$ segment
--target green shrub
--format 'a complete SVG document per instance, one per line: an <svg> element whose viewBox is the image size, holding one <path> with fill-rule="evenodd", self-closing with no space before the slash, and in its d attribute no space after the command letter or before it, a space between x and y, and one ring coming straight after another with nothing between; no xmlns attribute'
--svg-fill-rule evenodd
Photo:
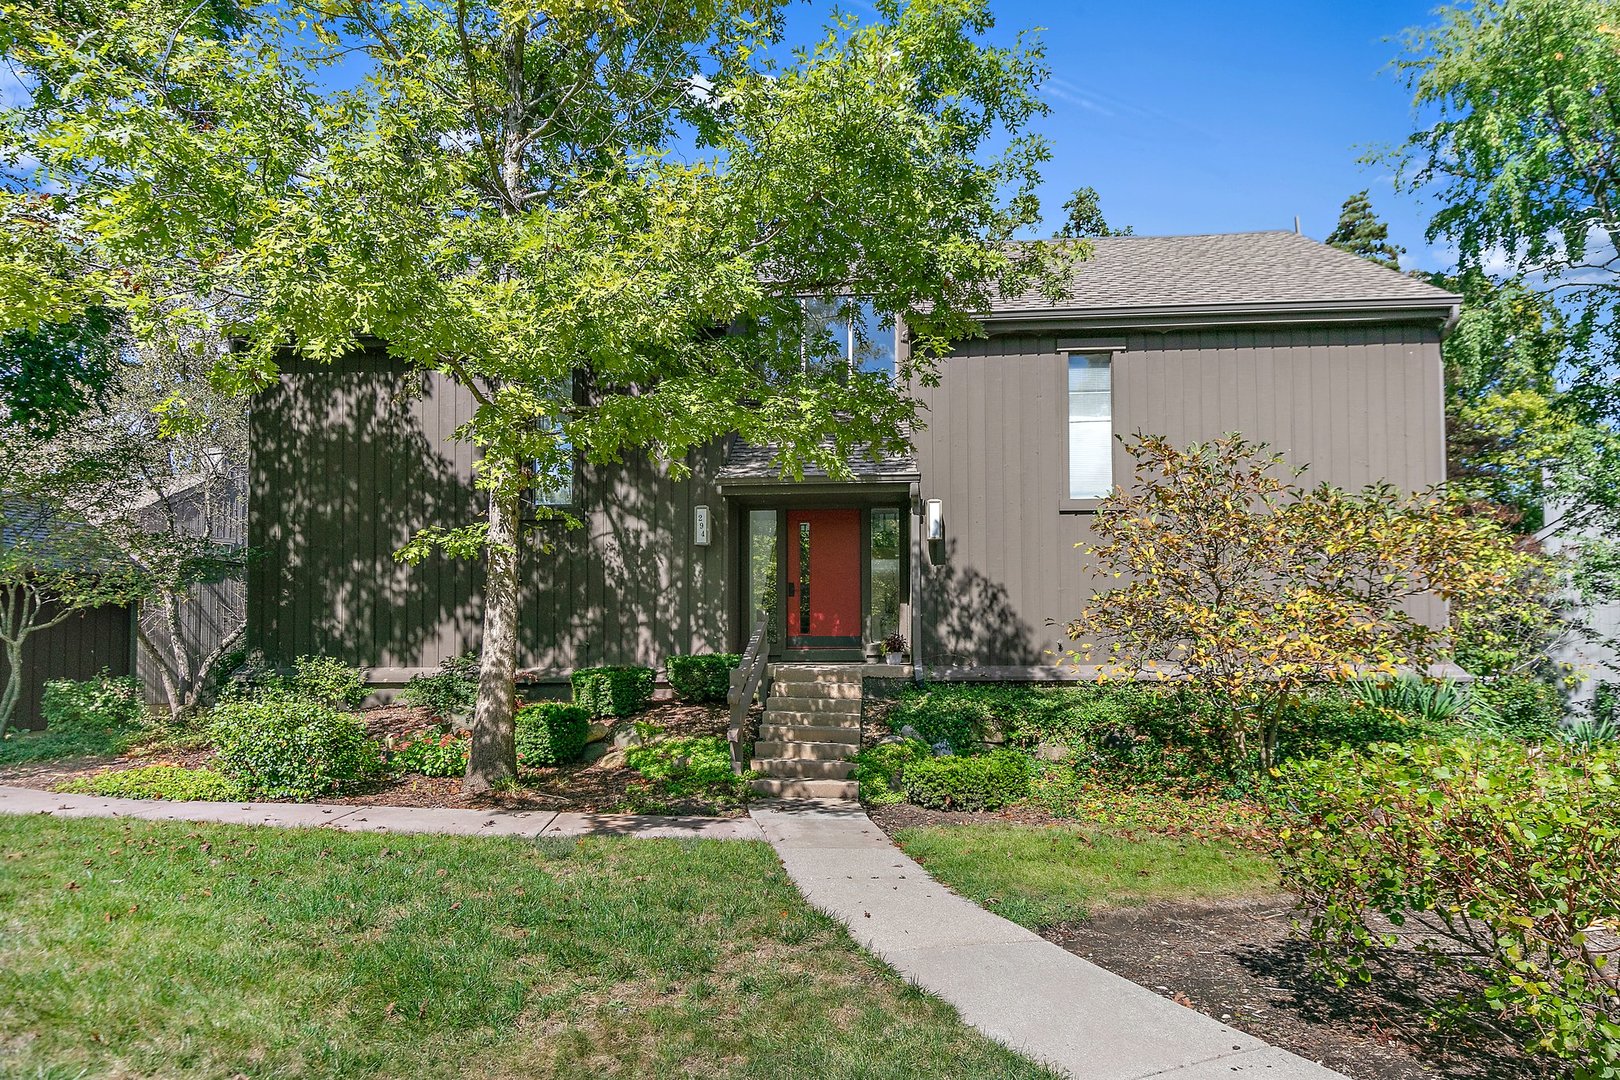
<svg viewBox="0 0 1620 1080"><path fill-rule="evenodd" d="M93 678L84 681L52 680L45 683L40 704L41 714L48 728L75 728L83 731L112 732L136 729L147 716L141 683L133 678L112 676L104 670Z"/></svg>
<svg viewBox="0 0 1620 1080"><path fill-rule="evenodd" d="M1556 737L1564 719L1566 709L1563 690L1552 682L1529 675L1514 675L1478 680L1473 691L1483 707L1475 726L1480 733L1531 742L1542 741Z"/></svg>
<svg viewBox="0 0 1620 1080"><path fill-rule="evenodd" d="M915 761L903 767L902 782L907 800L921 807L944 810L984 810L1000 808L1028 797L1034 772L1032 759L1021 751L1003 749L979 756L948 756Z"/></svg>
<svg viewBox="0 0 1620 1080"><path fill-rule="evenodd" d="M631 748L626 753L626 764L648 779L659 781L664 794L675 799L704 794L737 798L746 795L748 778L739 776L732 771L728 741L721 736L688 736L665 739Z"/></svg>
<svg viewBox="0 0 1620 1080"><path fill-rule="evenodd" d="M265 797L307 799L347 790L377 779L385 769L379 745L367 736L364 726L357 717L303 698L274 698L222 704L215 709L209 726L221 770L248 791Z"/></svg>
<svg viewBox="0 0 1620 1080"><path fill-rule="evenodd" d="M436 673L415 675L399 693L398 700L401 704L426 708L437 718L447 719L470 711L476 703L480 662L479 653L469 653L442 660Z"/></svg>
<svg viewBox="0 0 1620 1080"><path fill-rule="evenodd" d="M583 753L589 729L590 714L583 708L558 702L536 702L521 706L516 715L516 745L519 764L529 767L544 767L568 764L577 761Z"/></svg>
<svg viewBox="0 0 1620 1080"><path fill-rule="evenodd" d="M670 683L680 699L694 703L726 701L729 694L731 672L742 662L738 654L721 653L717 654L676 655L665 658L665 670Z"/></svg>
<svg viewBox="0 0 1620 1080"><path fill-rule="evenodd" d="M305 656L295 659L293 673L287 675L274 667L256 650L246 658L221 694L221 700L228 703L277 699L300 699L333 709L355 710L362 704L368 695L362 671L349 667L339 660L327 657Z"/></svg>
<svg viewBox="0 0 1620 1080"><path fill-rule="evenodd" d="M1438 1018L1443 1023L1487 1013L1520 1027L1530 1048L1570 1063L1578 1076L1620 1076L1620 987L1588 938L1591 928L1620 925L1620 875L1615 872L1615 852L1620 849L1620 746L1576 749L1554 743L1529 746L1507 740L1456 739L1382 745L1283 767L1274 813L1283 883L1310 911L1310 937L1316 962L1339 982L1370 981L1369 955L1379 946L1395 943L1379 920L1400 924L1414 916L1426 916L1419 946L1474 973L1483 989Z"/></svg>
<svg viewBox="0 0 1620 1080"><path fill-rule="evenodd" d="M391 748L388 757L389 764L394 769L430 777L449 777L465 775L469 754L469 739L465 736L433 730L425 730L411 735L403 742Z"/></svg>
<svg viewBox="0 0 1620 1080"><path fill-rule="evenodd" d="M103 773L66 782L55 787L58 792L114 797L179 801L236 801L243 797L242 789L226 777L213 770L205 768L187 768L170 765L149 765Z"/></svg>
<svg viewBox="0 0 1620 1080"><path fill-rule="evenodd" d="M932 758L932 751L928 745L912 738L899 741L879 744L862 750L854 756L855 769L851 778L858 782L860 799L870 805L886 805L903 801L903 776L905 768L914 762Z"/></svg>
<svg viewBox="0 0 1620 1080"><path fill-rule="evenodd" d="M654 672L651 668L631 666L604 666L577 670L570 676L574 702L594 717L619 717L631 715L642 710L651 700L654 683Z"/></svg>
<svg viewBox="0 0 1620 1080"><path fill-rule="evenodd" d="M1429 679L1408 672L1392 677L1355 679L1348 684L1349 691L1358 700L1375 708L1385 709L1427 724L1435 725L1464 722L1475 709L1474 696L1469 686L1445 679Z"/></svg>

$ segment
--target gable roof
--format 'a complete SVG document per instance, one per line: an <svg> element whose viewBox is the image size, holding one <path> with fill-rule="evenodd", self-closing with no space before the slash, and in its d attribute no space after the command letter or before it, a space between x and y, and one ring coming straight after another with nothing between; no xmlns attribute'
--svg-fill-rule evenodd
<svg viewBox="0 0 1620 1080"><path fill-rule="evenodd" d="M1093 257L1075 265L1067 298L1054 303L1033 290L997 301L989 318L1193 312L1238 312L1343 308L1447 309L1460 303L1461 298L1405 274L1292 232L1269 231L1185 236L1132 236L1093 238Z"/></svg>

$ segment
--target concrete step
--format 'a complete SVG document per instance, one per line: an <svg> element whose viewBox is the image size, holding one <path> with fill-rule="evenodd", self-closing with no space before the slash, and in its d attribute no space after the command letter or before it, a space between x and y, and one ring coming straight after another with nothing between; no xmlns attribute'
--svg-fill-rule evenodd
<svg viewBox="0 0 1620 1080"><path fill-rule="evenodd" d="M789 696L820 700L846 700L858 702L862 696L862 690L859 684L847 683L828 683L804 681L777 681L772 682L770 689L770 697Z"/></svg>
<svg viewBox="0 0 1620 1080"><path fill-rule="evenodd" d="M860 740L860 731L858 727L835 727L815 725L764 723L758 727L757 740L767 742L839 743L853 748L858 747Z"/></svg>
<svg viewBox="0 0 1620 1080"><path fill-rule="evenodd" d="M749 783L757 794L786 798L855 800L859 794L857 782L846 780L811 780L772 778L756 778Z"/></svg>
<svg viewBox="0 0 1620 1080"><path fill-rule="evenodd" d="M761 723L795 726L815 726L859 730L861 726L861 720L859 716L847 714L769 709L762 714Z"/></svg>
<svg viewBox="0 0 1620 1080"><path fill-rule="evenodd" d="M855 749L854 744L841 742L785 741L762 741L755 742L754 753L760 758L783 758L816 761L834 761L846 759Z"/></svg>
<svg viewBox="0 0 1620 1080"><path fill-rule="evenodd" d="M815 780L843 780L849 778L855 767L851 761L818 761L778 758L756 758L751 763L752 770L767 776L788 779Z"/></svg>
<svg viewBox="0 0 1620 1080"><path fill-rule="evenodd" d="M767 706L789 711L837 713L860 716L862 709L862 702L858 699L808 697L795 694L773 694L767 698Z"/></svg>

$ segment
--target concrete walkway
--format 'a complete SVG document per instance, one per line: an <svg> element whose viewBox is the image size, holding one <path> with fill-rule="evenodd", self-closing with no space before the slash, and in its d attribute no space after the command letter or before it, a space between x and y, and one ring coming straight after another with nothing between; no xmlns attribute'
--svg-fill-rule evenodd
<svg viewBox="0 0 1620 1080"><path fill-rule="evenodd" d="M948 891L890 842L856 805L806 804L755 809L751 815L776 850L792 880L812 904L847 924L858 942L882 958L913 983L955 1005L965 1021L1005 1045L1081 1080L1206 1080L1264 1076L1273 1080L1344 1080L1339 1074L1255 1039L1096 966Z"/></svg>
<svg viewBox="0 0 1620 1080"><path fill-rule="evenodd" d="M262 826L331 828L338 831L442 834L468 836L550 836L617 835L652 838L764 839L757 825L747 818L723 819L626 815L604 815L549 811L506 812L457 809L265 802L174 802L61 794L29 788L0 786L0 814L46 814L65 817L123 817L153 821L190 821Z"/></svg>

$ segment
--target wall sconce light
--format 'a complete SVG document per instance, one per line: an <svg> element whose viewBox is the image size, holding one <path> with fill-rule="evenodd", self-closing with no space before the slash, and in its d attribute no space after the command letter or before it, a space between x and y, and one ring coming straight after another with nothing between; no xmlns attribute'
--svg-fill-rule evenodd
<svg viewBox="0 0 1620 1080"><path fill-rule="evenodd" d="M931 499L926 501L926 517L925 536L928 541L941 541L945 538L942 500L936 499Z"/></svg>
<svg viewBox="0 0 1620 1080"><path fill-rule="evenodd" d="M710 508L706 505L699 505L694 508L694 521L693 544L697 546L708 546L711 542L711 521Z"/></svg>

